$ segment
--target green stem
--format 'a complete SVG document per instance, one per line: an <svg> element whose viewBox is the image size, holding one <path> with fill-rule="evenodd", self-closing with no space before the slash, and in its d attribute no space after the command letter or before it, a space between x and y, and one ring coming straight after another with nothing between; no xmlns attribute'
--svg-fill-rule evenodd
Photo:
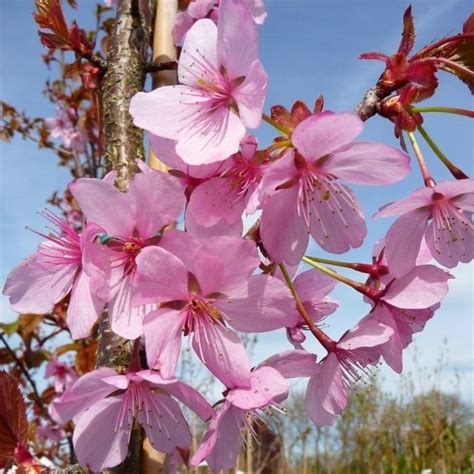
<svg viewBox="0 0 474 474"><path fill-rule="evenodd" d="M414 132L407 132L408 136L413 148L420 170L423 177L425 186L432 187L436 184L434 180L431 176L427 166L420 148L413 133Z"/></svg>
<svg viewBox="0 0 474 474"><path fill-rule="evenodd" d="M465 109L448 107L436 106L431 107L430 105L426 107L414 107L411 109L413 112L424 113L429 113L433 112L446 113L470 117L470 118L474 118L474 111L469 110Z"/></svg>
<svg viewBox="0 0 474 474"><path fill-rule="evenodd" d="M291 130L283 126L271 118L271 117L264 113L262 113L262 119L266 122L271 125L282 133L288 137L290 137L292 133Z"/></svg>
<svg viewBox="0 0 474 474"><path fill-rule="evenodd" d="M292 294L296 304L297 309L299 313L305 322L308 326L311 332L320 343L329 351L334 345L334 341L328 337L325 333L318 328L311 319L306 310L298 294L290 276L284 264L279 264L279 267L290 290Z"/></svg>
<svg viewBox="0 0 474 474"><path fill-rule="evenodd" d="M371 288L364 284L348 278L318 263L311 258L304 256L302 259L302 261L332 278L337 280L351 287L357 291L371 298L375 297L374 289Z"/></svg>
<svg viewBox="0 0 474 474"><path fill-rule="evenodd" d="M418 130L432 150L438 157L442 163L446 166L453 176L457 179L465 179L469 177L459 168L452 163L442 152L434 142L430 136L422 126L418 124Z"/></svg>

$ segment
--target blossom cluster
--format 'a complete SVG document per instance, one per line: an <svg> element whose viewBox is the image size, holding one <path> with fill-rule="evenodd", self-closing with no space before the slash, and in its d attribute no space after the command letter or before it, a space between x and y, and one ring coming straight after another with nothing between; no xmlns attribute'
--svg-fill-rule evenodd
<svg viewBox="0 0 474 474"><path fill-rule="evenodd" d="M351 266L367 274L366 282L355 282L324 266L315 258L306 256L310 241L329 253L340 254L361 246L368 231L361 205L348 183L381 187L403 180L410 171L409 155L397 148L380 143L357 141L364 124L356 113L310 110L302 103L269 117L263 114L268 78L258 55L258 26L266 17L261 1L237 0L193 1L177 20L174 39L183 45L178 67L179 84L136 94L129 109L136 125L148 131L155 155L170 168L169 173L154 170L142 163L125 193L114 187L114 171L103 179L79 178L69 187L86 220L81 233L48 211L44 215L58 228L45 236L37 251L11 272L4 289L15 312L45 314L68 295L67 324L74 340L89 337L106 307L113 333L136 342L130 369L122 374L104 366L78 378L55 361L49 368L58 392L49 412L60 426L72 419L75 423L74 446L79 462L95 471L120 464L126 458L133 424L140 423L153 446L159 451L170 454L191 444L191 434L178 401L192 410L207 423L207 430L190 463L197 465L205 459L214 472L235 467L244 429L250 430L289 396L288 378L308 378L305 406L308 417L318 426L330 426L346 406L351 388L375 366L384 361L396 372L402 371L402 352L434 314L448 290L449 273L443 267L451 268L473 259L474 180L465 179L426 185L405 199L382 207L375 217L400 215L376 249L371 263ZM336 341L322 330L322 322L340 306L328 297L339 281L362 293L370 306L359 322ZM188 338L197 357L223 386L221 399L212 405L195 389L176 378L183 338ZM281 351L254 367L239 334L274 331L285 330L291 349ZM248 131L259 127L263 117L281 133L268 148L259 151L257 139ZM308 333L318 341L326 354L320 359L304 348ZM244 218L260 214L257 234L243 235ZM138 352L143 341L147 367L140 367ZM59 137L70 126L54 122ZM300 272L302 262L314 267Z"/></svg>

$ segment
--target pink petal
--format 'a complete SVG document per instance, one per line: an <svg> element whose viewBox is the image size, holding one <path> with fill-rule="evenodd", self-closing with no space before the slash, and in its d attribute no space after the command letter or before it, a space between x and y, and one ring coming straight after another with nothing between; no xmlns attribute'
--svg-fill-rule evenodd
<svg viewBox="0 0 474 474"><path fill-rule="evenodd" d="M336 286L338 281L324 274L317 270L313 269L301 273L295 278L293 283L302 302L311 301L316 302L321 300L329 294Z"/></svg>
<svg viewBox="0 0 474 474"><path fill-rule="evenodd" d="M285 262L291 265L297 265L300 261L306 250L309 238L309 233L303 219L298 213L297 205L298 195L298 187L294 186L290 188L281 190L269 198L264 206L261 220L260 231L264 247L270 255L273 261L277 263L281 263Z"/></svg>
<svg viewBox="0 0 474 474"><path fill-rule="evenodd" d="M201 248L198 252L194 260L194 267L193 272L198 281L201 292L204 296L217 292L221 289L225 271L223 262L219 257L207 252Z"/></svg>
<svg viewBox="0 0 474 474"><path fill-rule="evenodd" d="M107 377L117 375L117 373L111 368L104 367L95 370L84 375L75 381L73 385L66 390L59 398L54 399L51 405L50 411L55 421L63 424L80 414L89 407L94 406L97 402L116 390L114 386L106 383L103 379Z"/></svg>
<svg viewBox="0 0 474 474"><path fill-rule="evenodd" d="M198 356L210 371L228 388L249 386L250 380L250 362L247 353L238 336L228 328L223 327L219 324L215 324L197 319L192 344L195 351Z"/></svg>
<svg viewBox="0 0 474 474"><path fill-rule="evenodd" d="M202 246L202 253L216 256L221 262L223 270L219 291L225 293L232 291L233 288L240 287L243 281L247 281L257 268L259 264L256 247L254 242L241 237L225 236L208 238ZM199 265L205 265L204 259Z"/></svg>
<svg viewBox="0 0 474 474"><path fill-rule="evenodd" d="M341 150L336 151L319 167L329 174L353 183L371 185L378 185L391 184L402 180L410 171L410 160L407 154L393 147L379 143L361 142L353 143Z"/></svg>
<svg viewBox="0 0 474 474"><path fill-rule="evenodd" d="M177 14L175 18L174 27L173 25L172 33L173 41L175 45L179 45L181 43L187 32L191 27L194 24L195 20L187 11L182 11Z"/></svg>
<svg viewBox="0 0 474 474"><path fill-rule="evenodd" d="M289 388L285 378L276 370L267 366L252 371L250 379L250 387L246 388L237 387L230 390L226 398L235 406L244 410L249 410L264 407L277 398L281 400L282 397L286 398Z"/></svg>
<svg viewBox="0 0 474 474"><path fill-rule="evenodd" d="M228 224L232 224L240 220L244 209L244 201L243 196L239 196L239 189L236 187L232 188L230 180L226 178L214 177L197 186L191 195L187 209L187 214L191 213L194 220L198 223L205 226L212 226L219 222L223 218Z"/></svg>
<svg viewBox="0 0 474 474"><path fill-rule="evenodd" d="M193 88L185 85L159 87L148 93L140 92L132 97L129 110L135 125L161 137L177 140L183 135L191 132L194 119L194 111L207 101L205 98L190 100L191 97L195 95Z"/></svg>
<svg viewBox="0 0 474 474"><path fill-rule="evenodd" d="M153 370L145 370L138 373L140 377L165 390L172 396L179 400L198 415L202 420L206 421L215 415L213 408L199 392L188 385L176 379L165 379L157 372Z"/></svg>
<svg viewBox="0 0 474 474"><path fill-rule="evenodd" d="M336 114L328 112L310 116L299 124L295 129L292 135L292 141L294 145L303 156L308 160L316 160L325 156L352 142L362 131L363 127L363 123L354 113L346 113Z"/></svg>
<svg viewBox="0 0 474 474"><path fill-rule="evenodd" d="M129 186L128 193L135 205L136 221L136 229L142 237L147 238L154 236L163 227L177 220L180 215L184 210L186 201L182 187L178 180L166 173L155 171L147 173L137 173Z"/></svg>
<svg viewBox="0 0 474 474"><path fill-rule="evenodd" d="M88 221L96 224L103 228L110 235L127 237L131 235L135 224L135 217L131 206L131 202L126 193L122 193L110 183L99 179L91 178L81 178L70 185L69 187L74 197L78 202L81 209Z"/></svg>
<svg viewBox="0 0 474 474"><path fill-rule="evenodd" d="M331 183L331 189L328 199L324 196L316 197L312 202L312 213L310 219L310 225L311 235L322 248L326 251L339 254L361 246L367 233L367 230L363 214L358 201L351 189L345 186L335 183Z"/></svg>
<svg viewBox="0 0 474 474"><path fill-rule="evenodd" d="M183 45L178 67L178 79L181 84L198 88L200 87L200 81L212 81L213 77L208 76L211 70L219 70L219 64L217 58L217 28L213 21L209 19L204 19L195 23L187 33Z"/></svg>
<svg viewBox="0 0 474 474"><path fill-rule="evenodd" d="M272 356L260 363L258 367L262 367L266 366L274 368L285 378L310 377L320 372L320 366L316 362L316 355L305 351L306 350L289 350Z"/></svg>
<svg viewBox="0 0 474 474"><path fill-rule="evenodd" d="M188 110L188 114L191 118L181 124L182 130L176 147L176 151L188 165L198 165L209 164L225 160L239 150L239 146L242 139L245 135L246 130L240 118L225 105L218 107L211 107L208 111L203 110L205 105L194 104L187 107L195 107L196 111L196 115L191 115L192 110Z"/></svg>
<svg viewBox="0 0 474 474"><path fill-rule="evenodd" d="M169 395L149 390L143 389L142 394L143 404L142 408L138 411L138 420L145 430L152 446L158 451L168 453L172 453L177 447L186 448L191 444L192 438L188 425L177 403Z"/></svg>
<svg viewBox="0 0 474 474"><path fill-rule="evenodd" d="M333 424L336 415L340 414L344 409L347 404L348 397L346 388L343 381L343 374L336 356L332 353L329 353L325 360L320 364L321 368L320 373L312 377L308 384L305 399L305 405L306 411L311 420L318 426L329 426Z"/></svg>
<svg viewBox="0 0 474 474"><path fill-rule="evenodd" d="M392 283L387 292L383 297L384 301L398 308L421 309L427 308L440 302L448 292L448 285L447 281L453 277L445 271L433 265L422 265L416 267L407 274L401 278L397 279Z"/></svg>
<svg viewBox="0 0 474 474"><path fill-rule="evenodd" d="M422 240L427 227L430 214L429 210L415 209L399 217L391 226L385 238L385 254L390 271L395 276L401 276L408 272L415 266L420 249Z"/></svg>
<svg viewBox="0 0 474 474"><path fill-rule="evenodd" d="M145 344L148 366L160 371L161 375L165 378L174 377L175 372L178 361L181 345L181 334L186 315L178 311L167 308L161 308L148 314L144 320L144 328Z"/></svg>
<svg viewBox="0 0 474 474"><path fill-rule="evenodd" d="M188 296L188 273L187 269L182 261L169 252L159 247L151 246L142 250L136 259L137 268L134 282L135 286L134 291L134 303L139 304L154 303L177 300L187 300Z"/></svg>
<svg viewBox="0 0 474 474"><path fill-rule="evenodd" d="M101 228L93 224L88 224L80 235L82 256L82 267L84 272L89 276L91 292L103 302L107 302L110 298L111 259L117 254L115 252L104 245L95 242L97 235L103 232Z"/></svg>
<svg viewBox="0 0 474 474"><path fill-rule="evenodd" d="M79 463L84 466L88 465L93 472L100 472L107 468L113 467L119 464L126 458L128 451L128 445L131 431L130 427L116 429L116 424L124 397L116 396L102 400L87 410L78 420L75 428L73 437L74 447ZM128 422L132 423L132 416L129 414Z"/></svg>
<svg viewBox="0 0 474 474"><path fill-rule="evenodd" d="M54 304L62 300L69 292L78 273L79 266L77 263L63 264L51 264L48 258L39 252L36 253L27 258L8 275L3 292L7 296L10 298L10 303L13 310L19 313L23 313L44 314L50 312L53 308Z"/></svg>
<svg viewBox="0 0 474 474"><path fill-rule="evenodd" d="M185 232L178 230L170 230L164 232L159 244L160 248L168 251L182 261L188 270L193 271L194 265L194 259L200 247L199 241L189 232Z"/></svg>
<svg viewBox="0 0 474 474"><path fill-rule="evenodd" d="M109 318L112 330L118 335L127 339L135 339L141 335L143 330L143 318L153 307L152 305L144 306L135 306L133 302L134 292L134 273L129 274L122 274L118 283L115 287L109 305Z"/></svg>
<svg viewBox="0 0 474 474"><path fill-rule="evenodd" d="M382 304L378 304L369 315L370 318L380 322L394 330L388 342L384 343L382 355L387 364L397 373L401 373L403 369L403 345L401 341L397 324L389 309L388 305Z"/></svg>
<svg viewBox="0 0 474 474"><path fill-rule="evenodd" d="M241 433L241 427L243 423L243 417L242 410L232 406L229 402L225 402L223 406L215 418L211 420L209 427L200 446L194 455L191 460L191 465L198 466L205 458L212 471L216 473L221 471L221 469L232 469L236 466L237 457L241 447L242 438Z"/></svg>
<svg viewBox="0 0 474 474"><path fill-rule="evenodd" d="M248 204L248 207L255 209L262 207L271 195L275 194L277 187L284 183L286 183L298 175L298 172L294 163L294 149L289 149L283 156L266 168L262 178L251 198Z"/></svg>
<svg viewBox="0 0 474 474"><path fill-rule="evenodd" d="M202 179L209 178L220 172L224 162L207 165L194 166L186 164L176 153L176 141L160 137L150 134L149 137L151 147L154 153L160 160L173 169L181 171L194 178Z"/></svg>
<svg viewBox="0 0 474 474"><path fill-rule="evenodd" d="M93 326L102 312L105 304L92 294L90 285L92 281L84 271L80 271L72 289L70 300L67 311L67 324L73 339L79 339L89 337Z"/></svg>
<svg viewBox="0 0 474 474"><path fill-rule="evenodd" d="M459 262L468 263L474 258L474 227L470 213L460 211L450 204L446 204L442 209L433 208L433 219L429 226L425 235L426 241L431 253L436 260L444 266L451 268L455 267Z"/></svg>
<svg viewBox="0 0 474 474"><path fill-rule="evenodd" d="M197 223L192 213L187 212L185 218L185 229L190 233L200 242L204 242L209 238L219 236L241 236L243 228L242 218L232 224L228 224L224 219L219 220L217 223L211 226L205 226Z"/></svg>
<svg viewBox="0 0 474 474"><path fill-rule="evenodd" d="M474 179L460 179L462 180L447 181L443 181L436 184L435 188L436 192L443 194L447 199L453 199L459 196L466 194L474 194Z"/></svg>
<svg viewBox="0 0 474 474"><path fill-rule="evenodd" d="M217 51L219 62L225 69L231 82L237 78L247 76L252 64L258 57L258 38L257 27L245 2L237 0L222 0L220 4L218 26L217 47Z"/></svg>
<svg viewBox="0 0 474 474"><path fill-rule="evenodd" d="M239 115L246 127L255 129L260 125L262 118L262 112L266 96L268 83L268 76L263 66L259 60L255 60L252 64L250 69L247 74L244 81L235 91L233 95L238 107Z"/></svg>
<svg viewBox="0 0 474 474"><path fill-rule="evenodd" d="M285 284L278 279L267 275L255 275L244 285L236 289L225 298L219 299L213 305L225 315L226 321L238 331L247 332L264 332L285 327L289 327L297 323L294 307L294 301L289 290Z"/></svg>
<svg viewBox="0 0 474 474"><path fill-rule="evenodd" d="M372 348L380 345L389 340L389 339L393 334L393 329L392 329L386 325L371 319L363 319L359 324L346 333L337 344L337 347L349 351L355 351L362 348Z"/></svg>
<svg viewBox="0 0 474 474"><path fill-rule="evenodd" d="M432 205L432 198L433 190L427 187L424 187L416 190L408 197L393 203L387 204L380 208L378 212L374 214L374 218L386 217L389 216L402 214L419 208Z"/></svg>

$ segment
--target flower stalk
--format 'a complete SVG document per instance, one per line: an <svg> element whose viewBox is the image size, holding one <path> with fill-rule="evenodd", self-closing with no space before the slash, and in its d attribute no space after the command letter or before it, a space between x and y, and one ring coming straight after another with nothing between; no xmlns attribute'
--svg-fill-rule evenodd
<svg viewBox="0 0 474 474"><path fill-rule="evenodd" d="M440 160L448 169L453 176L457 179L465 179L469 177L459 168L452 163L443 153L434 142L430 135L426 131L422 125L418 125L418 130L424 139L430 147L435 154Z"/></svg>
<svg viewBox="0 0 474 474"><path fill-rule="evenodd" d="M434 187L436 183L434 179L431 176L427 166L420 148L413 132L407 132L409 139L411 143L418 163L424 182L425 186L430 187Z"/></svg>
<svg viewBox="0 0 474 474"><path fill-rule="evenodd" d="M286 283L292 294L296 304L297 309L299 313L316 339L320 342L327 351L331 350L335 344L335 342L315 325L315 324L311 319L303 305L290 276L284 264L279 264L279 267L282 273Z"/></svg>

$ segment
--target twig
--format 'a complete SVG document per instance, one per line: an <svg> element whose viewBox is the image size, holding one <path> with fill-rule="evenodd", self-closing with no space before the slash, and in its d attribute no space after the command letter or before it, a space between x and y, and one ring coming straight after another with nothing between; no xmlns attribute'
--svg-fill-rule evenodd
<svg viewBox="0 0 474 474"><path fill-rule="evenodd" d="M23 363L16 355L12 348L9 345L5 337L4 338L5 334L2 330L0 333L0 338L5 347L25 377L28 381L32 389L35 396L36 401L40 407L43 414L49 421L55 423L45 406L37 389L36 383L34 381Z"/></svg>

